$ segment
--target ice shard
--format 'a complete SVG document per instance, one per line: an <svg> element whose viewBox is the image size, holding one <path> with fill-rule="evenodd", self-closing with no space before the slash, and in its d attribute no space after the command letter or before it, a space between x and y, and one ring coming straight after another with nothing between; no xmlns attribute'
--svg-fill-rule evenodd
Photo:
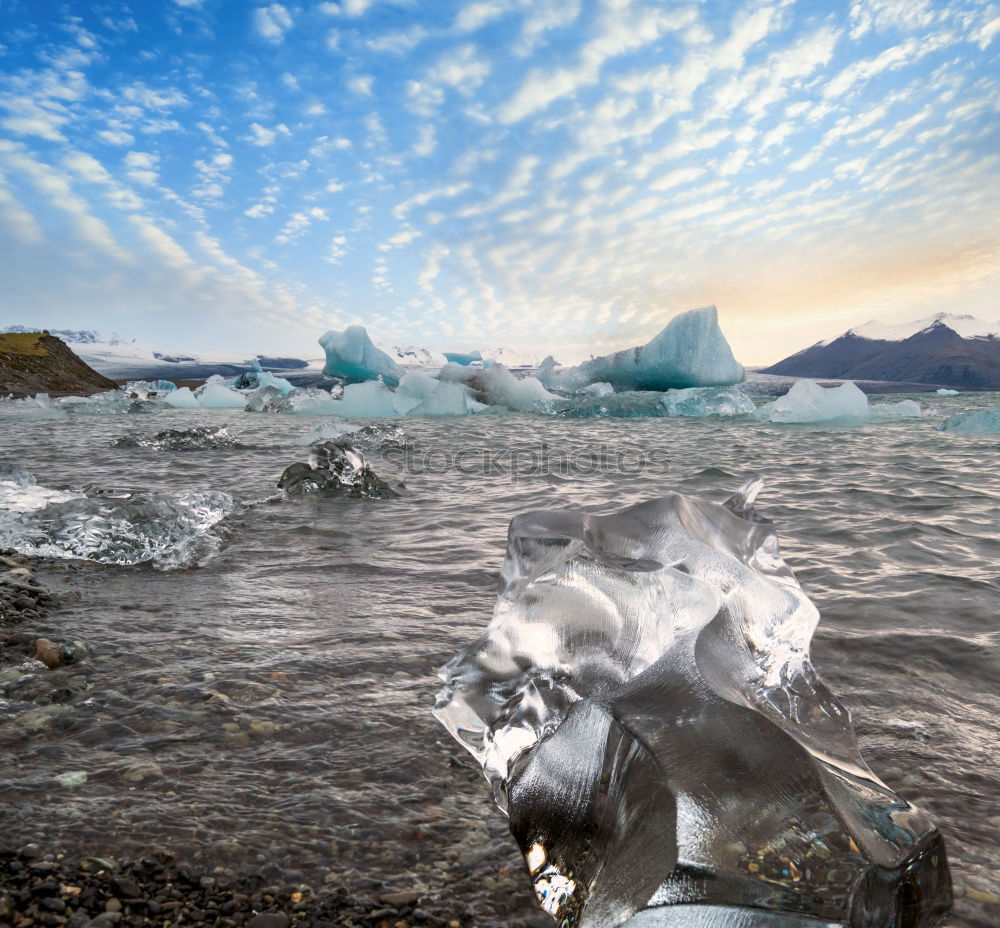
<svg viewBox="0 0 1000 928"><path fill-rule="evenodd" d="M561 926L713 928L839 926L843 928L926 928L950 905L950 880L941 837L921 812L883 784L861 758L848 712L819 679L809 661L809 646L819 615L780 556L776 531L753 507L761 481L752 480L723 505L674 493L604 516L570 510L529 512L512 520L495 613L483 636L447 663L434 714L483 767L522 851L540 904Z"/></svg>
<svg viewBox="0 0 1000 928"><path fill-rule="evenodd" d="M319 493L374 499L381 498L393 498L399 495L370 468L361 452L343 439L333 439L311 447L308 461L295 463L286 468L279 479L278 486L287 496L293 497Z"/></svg>
<svg viewBox="0 0 1000 928"><path fill-rule="evenodd" d="M404 373L403 369L387 354L374 345L363 326L353 325L340 332L329 330L318 340L326 354L326 361L323 371L328 376L341 378L350 384L381 379L386 383L396 387Z"/></svg>

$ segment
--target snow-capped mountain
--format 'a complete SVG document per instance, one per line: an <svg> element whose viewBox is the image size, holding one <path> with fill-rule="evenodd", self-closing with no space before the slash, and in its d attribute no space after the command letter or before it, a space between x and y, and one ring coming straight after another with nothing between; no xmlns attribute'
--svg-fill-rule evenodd
<svg viewBox="0 0 1000 928"><path fill-rule="evenodd" d="M509 369L528 368L537 368L540 362L537 356L530 353L504 346L500 346L490 350L482 351L483 360L490 360L502 364Z"/></svg>
<svg viewBox="0 0 1000 928"><path fill-rule="evenodd" d="M1000 389L1000 322L987 322L968 315L942 313L905 323L885 324L874 320L849 330L836 337L819 342L765 369L761 373L820 378L896 381L982 390Z"/></svg>

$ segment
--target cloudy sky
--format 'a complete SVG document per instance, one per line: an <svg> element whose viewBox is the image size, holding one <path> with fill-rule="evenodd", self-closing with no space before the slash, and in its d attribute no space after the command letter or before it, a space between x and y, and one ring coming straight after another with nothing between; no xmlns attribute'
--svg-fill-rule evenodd
<svg viewBox="0 0 1000 928"><path fill-rule="evenodd" d="M359 321L385 340L444 348L513 346L566 360L647 340L680 310L715 302L735 353L745 363L766 363L872 317L895 322L943 309L1000 318L1000 141L997 130L1000 7L984 0L855 0L839 3L768 0L690 3L647 0L356 0L256 3L249 0L163 0L156 2L0 0L0 322L111 330L174 350L317 353L314 340L325 329Z"/></svg>

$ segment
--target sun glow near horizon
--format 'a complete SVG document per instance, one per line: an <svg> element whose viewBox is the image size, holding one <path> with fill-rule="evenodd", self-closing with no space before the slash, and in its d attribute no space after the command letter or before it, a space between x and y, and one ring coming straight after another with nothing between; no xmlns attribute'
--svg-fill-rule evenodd
<svg viewBox="0 0 1000 928"><path fill-rule="evenodd" d="M1000 19L988 4L856 0L841 10L803 1L686 4L611 0L489 0L424 6L383 0L248 4L214 0L175 0L162 6L6 3L0 14L0 235L8 322L109 330L181 349L316 353L315 338L325 329L359 322L381 337L440 349L505 345L573 360L648 340L677 312L714 302L737 358L748 364L765 364L871 317L894 322L944 310L996 319L1000 256L996 52Z"/></svg>

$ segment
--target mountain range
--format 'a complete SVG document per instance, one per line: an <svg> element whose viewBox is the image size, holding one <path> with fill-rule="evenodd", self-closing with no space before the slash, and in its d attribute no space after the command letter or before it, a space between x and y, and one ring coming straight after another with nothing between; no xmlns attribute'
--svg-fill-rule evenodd
<svg viewBox="0 0 1000 928"><path fill-rule="evenodd" d="M898 381L973 390L1000 390L1000 322L989 323L968 315L942 313L896 326L873 321L849 330L834 338L819 342L761 371L762 373L815 378L874 381Z"/></svg>

